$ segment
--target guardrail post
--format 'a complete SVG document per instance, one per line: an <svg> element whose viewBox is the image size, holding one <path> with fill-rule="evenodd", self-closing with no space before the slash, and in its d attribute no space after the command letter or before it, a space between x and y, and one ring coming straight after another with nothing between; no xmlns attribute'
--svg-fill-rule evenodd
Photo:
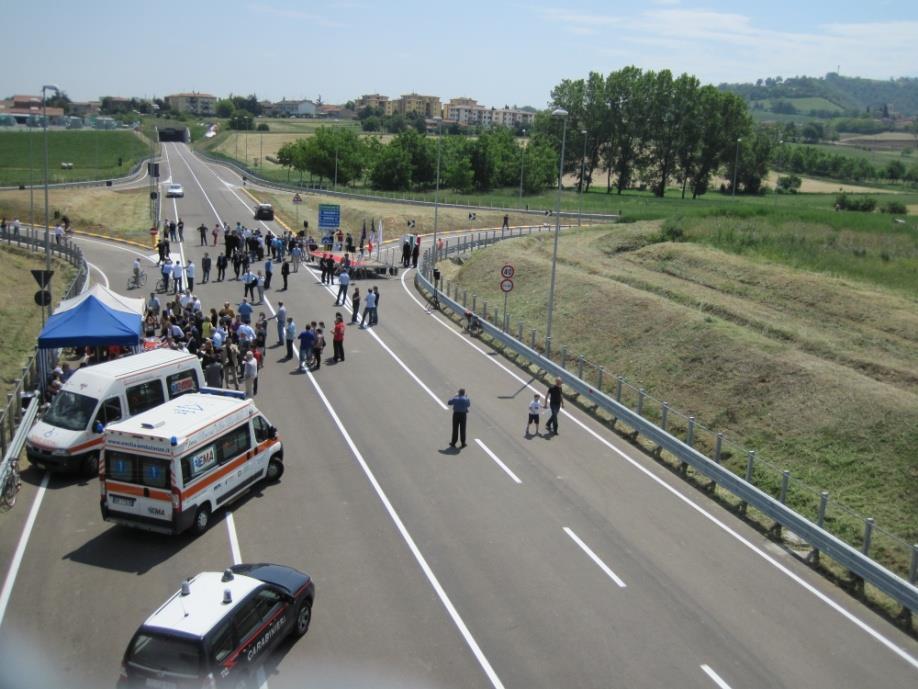
<svg viewBox="0 0 918 689"><path fill-rule="evenodd" d="M562 369L566 369L567 350L567 346L562 346L560 351L561 359L560 364Z"/></svg>
<svg viewBox="0 0 918 689"><path fill-rule="evenodd" d="M517 338L521 343L523 340L524 324L523 320L518 323L518 333Z"/></svg>
<svg viewBox="0 0 918 689"><path fill-rule="evenodd" d="M579 379L583 380L583 375L584 359L583 355L578 355L577 364L577 368L578 372L577 375Z"/></svg>
<svg viewBox="0 0 918 689"><path fill-rule="evenodd" d="M531 333L531 339L530 348L533 350L537 349L536 348L536 330L532 328Z"/></svg>
<svg viewBox="0 0 918 689"><path fill-rule="evenodd" d="M545 357L550 359L551 355L551 337L546 335L545 342Z"/></svg>
<svg viewBox="0 0 918 689"><path fill-rule="evenodd" d="M870 546L871 548L872 535L875 524L875 519L871 517L867 517L864 521L864 534L862 551L865 556L869 556Z"/></svg>
<svg viewBox="0 0 918 689"><path fill-rule="evenodd" d="M462 300L462 304L464 308L467 306L467 289L463 289Z"/></svg>
<svg viewBox="0 0 918 689"><path fill-rule="evenodd" d="M914 585L918 582L918 544L912 544L912 553L909 577L909 582Z"/></svg>
<svg viewBox="0 0 918 689"><path fill-rule="evenodd" d="M755 460L756 452L755 450L749 450L747 454L747 460L744 478L746 482L751 484ZM747 503L744 501L740 501L738 508L741 514L745 514L747 509Z"/></svg>
<svg viewBox="0 0 918 689"><path fill-rule="evenodd" d="M820 529L824 527L825 516L829 497L829 493L826 491L820 491L820 499L817 512L817 525ZM813 563L818 563L820 558L820 553L819 549L814 547L810 554L806 558Z"/></svg>
<svg viewBox="0 0 918 689"><path fill-rule="evenodd" d="M714 455L714 459L715 463L720 464L721 460L722 450L722 445L724 436L722 432L718 432L716 435Z"/></svg>
<svg viewBox="0 0 918 689"><path fill-rule="evenodd" d="M472 309L470 309L474 312L477 312L477 295L473 293L472 298Z"/></svg>
<svg viewBox="0 0 918 689"><path fill-rule="evenodd" d="M696 420L694 416L690 416L688 420L688 424L686 444L690 447L693 447L694 437L694 433Z"/></svg>
<svg viewBox="0 0 918 689"><path fill-rule="evenodd" d="M643 416L643 409L644 401L646 394L644 387L639 389L638 397L637 412L638 416Z"/></svg>
<svg viewBox="0 0 918 689"><path fill-rule="evenodd" d="M618 376L616 380L615 398L617 402L621 403L622 395L622 388L624 380L622 376Z"/></svg>
<svg viewBox="0 0 918 689"><path fill-rule="evenodd" d="M781 504L785 504L786 500L790 477L790 473L787 469L782 472L782 480L780 492L779 497L779 501Z"/></svg>
<svg viewBox="0 0 918 689"><path fill-rule="evenodd" d="M488 306L487 301L483 301L482 314L483 312L483 319L487 321L488 319Z"/></svg>
<svg viewBox="0 0 918 689"><path fill-rule="evenodd" d="M661 419L660 426L663 431L667 431L668 419L668 415L670 407L669 403L664 401L661 407Z"/></svg>
<svg viewBox="0 0 918 689"><path fill-rule="evenodd" d="M597 372L597 381L596 386L598 391L602 392L602 387L604 367L600 366Z"/></svg>

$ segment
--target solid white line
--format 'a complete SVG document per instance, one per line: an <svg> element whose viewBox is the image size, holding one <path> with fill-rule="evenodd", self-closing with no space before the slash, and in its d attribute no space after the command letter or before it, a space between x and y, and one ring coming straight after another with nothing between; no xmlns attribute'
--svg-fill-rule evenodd
<svg viewBox="0 0 918 689"><path fill-rule="evenodd" d="M918 658L912 655L828 596L807 582L780 562L701 506L654 474L637 460L628 455L583 422L562 408L561 412L568 419L672 495L795 582L909 664L918 670ZM435 321L480 353L486 360L497 366L513 378L535 392L539 392L525 380L468 339L450 323L445 322L438 316L434 314ZM403 273L402 284L406 292L422 309L427 308L410 291L405 283Z"/></svg>
<svg viewBox="0 0 918 689"><path fill-rule="evenodd" d="M711 667L703 663L700 667L714 682L721 689L732 689L724 680L722 680L719 676Z"/></svg>
<svg viewBox="0 0 918 689"><path fill-rule="evenodd" d="M627 587L623 580L616 575L569 527L563 527L564 532L607 574L621 589Z"/></svg>
<svg viewBox="0 0 918 689"><path fill-rule="evenodd" d="M496 464L514 481L518 484L523 483L494 453L479 439L475 437L475 441Z"/></svg>
<svg viewBox="0 0 918 689"><path fill-rule="evenodd" d="M229 537L232 559L234 564L239 564L242 562L241 553L238 540L233 516L232 512L226 512L225 519Z"/></svg>
<svg viewBox="0 0 918 689"><path fill-rule="evenodd" d="M50 472L45 472L17 546L0 595L0 626L2 624L12 591L25 551L28 542L49 482Z"/></svg>
<svg viewBox="0 0 918 689"><path fill-rule="evenodd" d="M325 406L379 498L437 595L495 689L503 689L504 686L485 655L456 609L384 491L322 390L312 375L308 374L309 379Z"/></svg>
<svg viewBox="0 0 918 689"><path fill-rule="evenodd" d="M98 266L88 261L86 261L87 266L92 269L98 272L102 277L105 287L108 288L109 286L109 280L105 272L101 270Z"/></svg>

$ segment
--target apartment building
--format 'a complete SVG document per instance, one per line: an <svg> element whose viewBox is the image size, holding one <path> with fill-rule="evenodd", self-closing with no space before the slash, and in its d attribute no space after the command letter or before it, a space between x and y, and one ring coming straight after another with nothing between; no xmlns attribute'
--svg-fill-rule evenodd
<svg viewBox="0 0 918 689"><path fill-rule="evenodd" d="M211 115L215 114L217 98L213 95L194 92L169 95L164 99L171 109L180 112L201 115Z"/></svg>
<svg viewBox="0 0 918 689"><path fill-rule="evenodd" d="M311 100L306 99L300 100L288 100L284 100L270 104L270 107L265 109L265 112L270 112L273 116L288 117L315 117L317 113L317 104Z"/></svg>
<svg viewBox="0 0 918 689"><path fill-rule="evenodd" d="M389 97L379 94L367 94L361 96L356 102L356 109L359 111L366 107L382 110L384 115L392 115L395 111L396 101L389 100Z"/></svg>
<svg viewBox="0 0 918 689"><path fill-rule="evenodd" d="M466 97L452 98L443 108L443 116L444 120L456 122L463 125L491 126L522 127L530 126L533 122L535 113L529 111L506 107L502 108L489 107L480 105L476 100Z"/></svg>

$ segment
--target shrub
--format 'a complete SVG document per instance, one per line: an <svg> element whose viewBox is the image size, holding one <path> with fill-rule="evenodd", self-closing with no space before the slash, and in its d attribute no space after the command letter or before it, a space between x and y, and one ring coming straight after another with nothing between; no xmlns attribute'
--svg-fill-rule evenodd
<svg viewBox="0 0 918 689"><path fill-rule="evenodd" d="M794 174L778 177L777 187L778 193L796 193L800 188L802 184L802 179L798 176Z"/></svg>
<svg viewBox="0 0 918 689"><path fill-rule="evenodd" d="M850 197L845 193L836 195L835 206L837 210L846 210L866 212L871 212L875 210L877 205L876 199L869 197L856 198Z"/></svg>
<svg viewBox="0 0 918 689"><path fill-rule="evenodd" d="M262 122L257 125L257 131L269 131L269 125L266 123Z"/></svg>
<svg viewBox="0 0 918 689"><path fill-rule="evenodd" d="M674 242L683 241L685 237L684 226L684 218L681 216L667 218L663 224L659 237L659 242Z"/></svg>
<svg viewBox="0 0 918 689"><path fill-rule="evenodd" d="M907 214L907 208L902 202L896 201L891 201L882 206L882 212L892 214L904 215Z"/></svg>

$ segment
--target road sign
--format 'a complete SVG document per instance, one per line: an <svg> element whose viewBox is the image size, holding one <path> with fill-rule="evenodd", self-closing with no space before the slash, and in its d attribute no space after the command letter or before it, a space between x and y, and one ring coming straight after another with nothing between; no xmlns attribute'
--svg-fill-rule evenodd
<svg viewBox="0 0 918 689"><path fill-rule="evenodd" d="M473 221L477 219L477 214L474 212L470 212L468 215L468 220Z"/></svg>
<svg viewBox="0 0 918 689"><path fill-rule="evenodd" d="M318 209L319 219L319 229L337 229L340 225L340 205L334 204L320 204Z"/></svg>
<svg viewBox="0 0 918 689"><path fill-rule="evenodd" d="M46 270L30 270L39 287L44 289L46 287L50 284L50 280L54 273L54 271Z"/></svg>
<svg viewBox="0 0 918 689"><path fill-rule="evenodd" d="M293 204L298 205L302 203L302 199L300 195L299 194L295 194L292 200Z"/></svg>
<svg viewBox="0 0 918 689"><path fill-rule="evenodd" d="M408 228L415 228L416 226L416 221L412 219L407 221L406 224Z"/></svg>
<svg viewBox="0 0 918 689"><path fill-rule="evenodd" d="M513 277L515 273L515 267L511 264L505 264L500 271L502 278L509 279Z"/></svg>
<svg viewBox="0 0 918 689"><path fill-rule="evenodd" d="M51 302L51 295L49 291L45 290L40 290L35 293L34 298L37 305L42 306L48 306Z"/></svg>
<svg viewBox="0 0 918 689"><path fill-rule="evenodd" d="M511 278L505 278L500 281L500 289L506 294L512 291L514 284Z"/></svg>

